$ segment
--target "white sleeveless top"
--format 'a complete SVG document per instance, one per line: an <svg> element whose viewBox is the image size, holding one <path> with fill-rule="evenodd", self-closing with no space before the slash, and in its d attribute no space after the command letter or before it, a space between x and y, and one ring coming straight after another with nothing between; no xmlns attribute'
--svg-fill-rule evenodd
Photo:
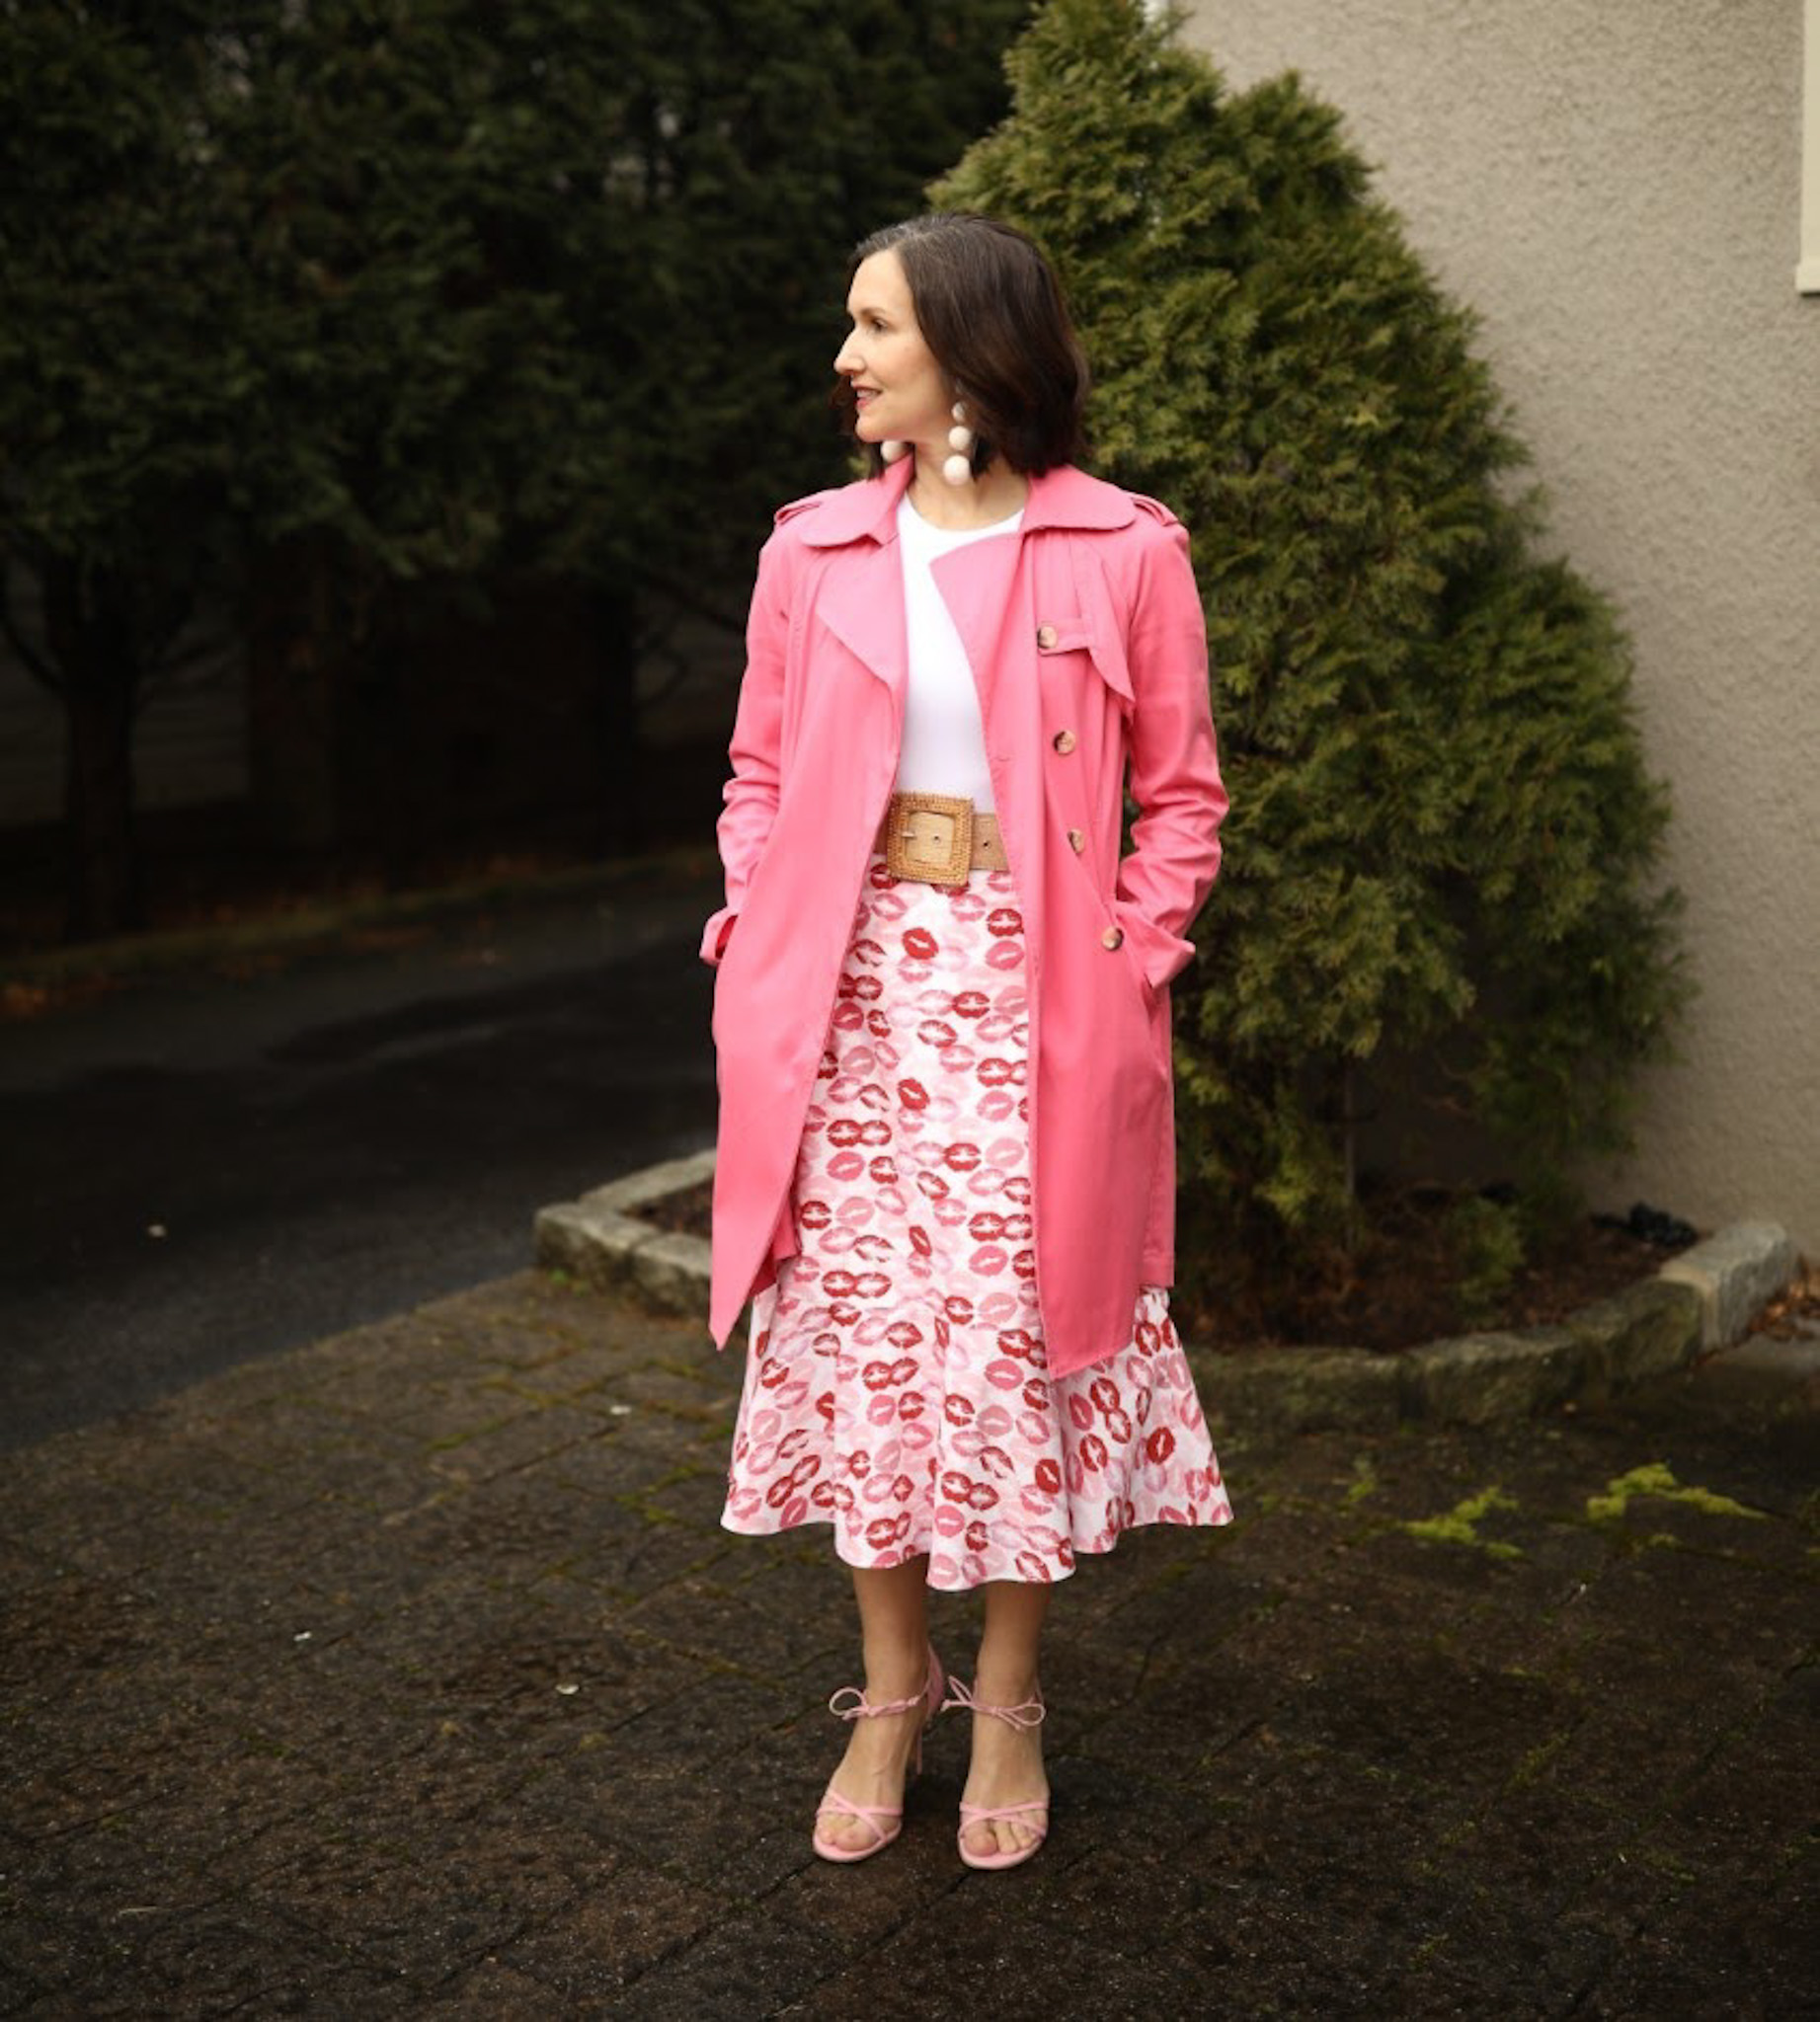
<svg viewBox="0 0 1820 2022"><path fill-rule="evenodd" d="M896 788L971 798L977 812L993 812L993 793L988 765L978 690L963 643L929 570L933 560L977 540L1016 533L1023 511L982 527L953 530L932 526L915 511L907 493L897 510L897 525L904 572L909 674L904 727Z"/></svg>

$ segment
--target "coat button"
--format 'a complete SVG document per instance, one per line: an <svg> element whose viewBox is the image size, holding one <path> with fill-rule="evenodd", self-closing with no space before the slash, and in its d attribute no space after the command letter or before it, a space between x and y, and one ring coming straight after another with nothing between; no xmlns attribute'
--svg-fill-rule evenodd
<svg viewBox="0 0 1820 2022"><path fill-rule="evenodd" d="M1077 854L1081 853L1084 847L1084 831L1078 828L1068 828L1068 839L1071 849Z"/></svg>
<svg viewBox="0 0 1820 2022"><path fill-rule="evenodd" d="M1115 951L1121 947L1124 938L1122 930L1115 925L1104 930L1101 937L1102 944L1106 949Z"/></svg>
<svg viewBox="0 0 1820 2022"><path fill-rule="evenodd" d="M1054 749L1059 753L1066 755L1075 749L1076 739L1072 732L1065 729L1057 733L1052 740Z"/></svg>
<svg viewBox="0 0 1820 2022"><path fill-rule="evenodd" d="M1036 641L1040 650L1047 651L1053 650L1057 644L1058 634L1054 626L1045 624L1039 626L1036 633Z"/></svg>

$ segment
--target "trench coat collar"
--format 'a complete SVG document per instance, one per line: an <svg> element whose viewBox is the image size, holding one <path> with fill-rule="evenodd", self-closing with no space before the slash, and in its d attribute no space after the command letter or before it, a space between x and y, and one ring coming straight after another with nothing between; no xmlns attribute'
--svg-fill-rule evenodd
<svg viewBox="0 0 1820 2022"><path fill-rule="evenodd" d="M913 460L907 456L878 476L820 494L783 508L778 519L802 513L801 536L813 548L833 548L868 538L882 547L896 540L896 511L913 473ZM1049 526L1109 531L1130 524L1137 511L1125 492L1072 466L1062 466L1031 479L1020 529L1026 534Z"/></svg>

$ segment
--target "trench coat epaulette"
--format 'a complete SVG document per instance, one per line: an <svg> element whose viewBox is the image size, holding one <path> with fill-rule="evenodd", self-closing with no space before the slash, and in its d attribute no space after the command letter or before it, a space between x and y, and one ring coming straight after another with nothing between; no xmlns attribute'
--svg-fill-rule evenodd
<svg viewBox="0 0 1820 2022"><path fill-rule="evenodd" d="M1135 506L1166 527L1178 526L1182 523L1177 515L1164 504L1147 495L1131 492L1126 495Z"/></svg>
<svg viewBox="0 0 1820 2022"><path fill-rule="evenodd" d="M819 506L838 495L843 487L830 487L786 503L776 508L773 517L773 524L780 526L790 519Z"/></svg>

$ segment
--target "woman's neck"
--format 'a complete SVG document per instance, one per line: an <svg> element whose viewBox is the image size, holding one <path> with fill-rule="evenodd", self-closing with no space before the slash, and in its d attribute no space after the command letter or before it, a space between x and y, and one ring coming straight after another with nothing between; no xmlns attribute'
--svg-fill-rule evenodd
<svg viewBox="0 0 1820 2022"><path fill-rule="evenodd" d="M1029 490L1028 479L997 460L966 485L952 486L941 476L939 461L918 454L909 492L914 510L929 524L949 530L962 530L991 524L1011 516L1024 506Z"/></svg>

